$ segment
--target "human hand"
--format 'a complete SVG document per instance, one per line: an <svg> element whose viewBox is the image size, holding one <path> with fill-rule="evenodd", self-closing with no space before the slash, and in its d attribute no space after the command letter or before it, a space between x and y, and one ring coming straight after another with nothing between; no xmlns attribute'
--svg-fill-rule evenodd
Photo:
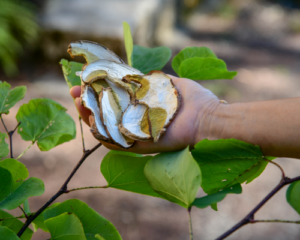
<svg viewBox="0 0 300 240"><path fill-rule="evenodd" d="M165 133L159 140L158 142L146 142L136 141L133 147L128 149L123 149L113 144L100 141L103 145L110 149L134 152L144 154L180 150L188 146L192 147L199 141L208 137L211 133L210 127L214 114L220 103L217 97L210 91L206 89L196 82L188 79L173 77L175 76L170 76L181 96L181 102L179 110L177 114ZM84 122L89 125L89 120L90 111L80 104L80 98L81 90L80 86L76 86L70 89L71 96L75 99L76 106Z"/></svg>

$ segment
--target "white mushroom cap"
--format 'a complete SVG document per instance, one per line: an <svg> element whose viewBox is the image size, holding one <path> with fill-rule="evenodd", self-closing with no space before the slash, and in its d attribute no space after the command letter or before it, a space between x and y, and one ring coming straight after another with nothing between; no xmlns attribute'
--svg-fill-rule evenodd
<svg viewBox="0 0 300 240"><path fill-rule="evenodd" d="M88 64L95 61L100 59L104 59L118 63L124 63L124 62L121 58L104 46L95 42L94 42L82 40L81 41L71 42L68 48L68 52L72 57L77 56L83 56Z"/></svg>
<svg viewBox="0 0 300 240"><path fill-rule="evenodd" d="M122 113L122 111L119 107L115 100L111 90L112 89L108 88L107 89L103 89L99 97L100 109L100 115L105 129L107 133L114 143L124 148L128 148L132 146L132 142L128 143L127 141L120 131L118 127Z"/></svg>
<svg viewBox="0 0 300 240"><path fill-rule="evenodd" d="M148 112L148 107L145 105L139 104L133 105L135 104L130 104L123 114L121 122L119 126L120 131L125 135L133 139L143 141L147 141L151 140L149 121Z"/></svg>
<svg viewBox="0 0 300 240"><path fill-rule="evenodd" d="M105 141L109 140L109 137L107 133L106 132L101 119L100 116L100 111L98 103L98 99L96 98L96 94L92 88L91 86L86 85L81 95L81 99L84 104L85 107L89 109L93 113L94 117L95 124L98 130L100 138L103 137L102 141L103 140Z"/></svg>

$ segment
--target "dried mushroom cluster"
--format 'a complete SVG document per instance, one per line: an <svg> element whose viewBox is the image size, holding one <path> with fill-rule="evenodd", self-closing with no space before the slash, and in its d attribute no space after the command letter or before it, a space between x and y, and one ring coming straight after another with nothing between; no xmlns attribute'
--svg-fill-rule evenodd
<svg viewBox="0 0 300 240"><path fill-rule="evenodd" d="M83 67L82 71L76 73L82 80L81 103L92 112L90 119L91 131L97 139L112 143L125 148L130 148L133 144L135 140L142 141L152 141L156 142L165 131L167 127L175 116L179 108L180 100L180 96L173 83L170 77L159 71L153 71L146 75L136 69L129 66L119 57L114 53L102 45L93 42L85 41L78 41L70 44L68 50L71 56L83 56L87 62Z"/></svg>

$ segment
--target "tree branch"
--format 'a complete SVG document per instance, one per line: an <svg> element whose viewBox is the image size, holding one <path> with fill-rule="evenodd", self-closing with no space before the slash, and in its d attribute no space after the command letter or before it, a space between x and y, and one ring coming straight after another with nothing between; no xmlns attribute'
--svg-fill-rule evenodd
<svg viewBox="0 0 300 240"><path fill-rule="evenodd" d="M193 233L192 226L191 211L191 207L188 208L189 222L189 228L190 236L190 240L193 240Z"/></svg>
<svg viewBox="0 0 300 240"><path fill-rule="evenodd" d="M85 160L85 159L102 145L101 143L100 143L90 150L84 152L81 158L66 180L59 190L55 195L51 197L49 201L44 204L38 211L27 219L23 226L20 230L17 235L19 237L23 234L26 229L38 216L39 215L54 201L61 195L67 192L67 186L70 181L76 172Z"/></svg>
<svg viewBox="0 0 300 240"><path fill-rule="evenodd" d="M91 186L87 187L75 188L74 189L66 190L65 193L67 193L75 191L87 189L91 189L102 188L103 189L104 188L108 188L108 186Z"/></svg>
<svg viewBox="0 0 300 240"><path fill-rule="evenodd" d="M84 135L83 134L82 119L80 115L79 118L81 133L82 143L83 153L86 151L85 146Z"/></svg>
<svg viewBox="0 0 300 240"><path fill-rule="evenodd" d="M10 146L10 158L13 158L13 150L12 137L17 128L21 123L21 122L18 123L14 130L10 131L9 132L6 126L2 117L2 114L0 114L0 117L3 125L6 131L9 138Z"/></svg>
<svg viewBox="0 0 300 240"><path fill-rule="evenodd" d="M276 222L283 223L289 223L300 224L300 221L296 221L284 220L278 220L274 219L276 220L254 220L249 223L267 222L272 223Z"/></svg>
<svg viewBox="0 0 300 240"><path fill-rule="evenodd" d="M254 215L270 198L274 195L284 186L296 181L300 180L300 176L296 177L291 179L286 177L282 180L280 182L261 202L251 211L250 212L247 216L234 226L219 237L215 240L220 240L225 238L237 230L241 227L249 223L255 223L256 220L254 220Z"/></svg>

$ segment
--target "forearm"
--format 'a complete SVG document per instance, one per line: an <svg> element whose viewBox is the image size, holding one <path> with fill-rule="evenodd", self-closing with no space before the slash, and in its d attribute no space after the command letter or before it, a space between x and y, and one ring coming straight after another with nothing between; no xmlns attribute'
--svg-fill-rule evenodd
<svg viewBox="0 0 300 240"><path fill-rule="evenodd" d="M287 99L266 101L245 103L225 104L220 105L215 114L215 118L212 120L208 139L217 139L222 138L224 139L233 138L257 145L259 145L265 156L288 157L300 158L300 98Z"/></svg>

